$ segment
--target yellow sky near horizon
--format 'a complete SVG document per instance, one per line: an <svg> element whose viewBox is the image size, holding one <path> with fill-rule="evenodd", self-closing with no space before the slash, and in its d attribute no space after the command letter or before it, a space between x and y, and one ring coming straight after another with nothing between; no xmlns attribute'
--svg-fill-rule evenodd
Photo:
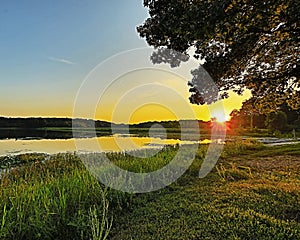
<svg viewBox="0 0 300 240"><path fill-rule="evenodd" d="M229 114L235 109L240 109L244 100L251 97L250 91L246 90L242 96L238 95L233 92L229 92L229 98L217 102L210 105L196 105L190 104L188 99L190 95L186 80L179 76L170 72L151 70L146 70L134 71L119 78L104 91L99 100L95 113L95 119L103 119L118 123L136 123L148 121L180 120L185 119L197 119L207 121L214 117L221 121L229 120Z"/></svg>
<svg viewBox="0 0 300 240"><path fill-rule="evenodd" d="M173 120L192 119L196 119L189 115L179 117L172 111L166 107L161 105L155 104L146 104L134 110L126 120L124 118L112 117L112 113L111 110L97 116L96 119L104 120L103 119L118 123L137 123L149 121L164 121ZM230 113L235 109L240 109L243 101L251 96L250 91L246 91L242 96L240 96L230 91L230 97L228 98L213 104L211 106L203 105L203 106L188 104L191 109L194 113L197 119L201 120L208 121L213 117L215 117L220 121L230 120ZM125 111L125 109L122 110Z"/></svg>
<svg viewBox="0 0 300 240"><path fill-rule="evenodd" d="M149 103L151 104L146 104L135 109L129 113L130 107L118 107L119 114L116 114L116 111L112 111L111 109L107 108L104 110L97 109L98 113L95 117L96 120L111 121L117 123L137 123L149 121L179 120L179 119L174 112L161 104ZM222 121L223 115L221 109L223 104L225 115L225 120L229 120L229 115L233 109L240 109L243 101L251 96L250 91L245 91L245 93L241 96L231 92L229 98L222 100L222 104L218 103L213 104L209 107L205 105L203 106L188 104L188 105L194 112L197 119L207 121L212 117L216 117ZM11 113L9 111L2 112L1 116L10 117L68 117L72 118L72 104L57 107L51 106L38 108L34 108L38 114L32 114L33 108L23 109L17 109L18 114ZM190 116L179 114L182 119L196 119ZM81 118L90 118L84 115L83 114ZM112 118L113 112L115 116ZM123 113L123 117L119 116Z"/></svg>
<svg viewBox="0 0 300 240"><path fill-rule="evenodd" d="M83 96L88 99L80 107L78 112L75 116L73 113L76 98L72 97L64 98L58 97L49 101L37 101L33 99L26 102L26 107L15 104L9 105L2 109L1 115L9 117L77 117L108 121L116 123L137 123L149 121L161 121L191 119L196 119L208 121L214 116L221 121L229 120L229 115L233 109L240 109L244 100L250 98L251 93L247 90L240 96L230 91L230 97L209 106L205 105L196 105L190 104L188 99L190 95L186 80L181 76L165 71L149 69L144 69L131 72L120 77L112 83L107 85L105 89L101 86L97 86ZM89 102L88 95L94 95L98 103L94 106Z"/></svg>

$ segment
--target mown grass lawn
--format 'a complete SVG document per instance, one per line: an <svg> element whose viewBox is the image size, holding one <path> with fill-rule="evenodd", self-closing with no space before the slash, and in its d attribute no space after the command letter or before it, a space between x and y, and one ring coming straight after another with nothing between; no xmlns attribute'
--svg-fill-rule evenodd
<svg viewBox="0 0 300 240"><path fill-rule="evenodd" d="M237 140L227 144L217 165L211 173L203 179L197 177L207 146L200 146L193 164L181 178L166 188L155 192L140 194L129 194L105 188L94 178L89 173L75 154L61 154L52 156L22 155L12 161L14 168L11 172L2 176L0 187L0 239L98 239L105 238L108 232L108 239L300 239L300 144L271 147L266 147L254 142ZM153 171L153 162L156 169L166 164L178 149L168 148L147 161L120 154L111 154L110 159L123 168L138 172ZM6 161L6 167L9 161L3 157L0 161ZM21 160L22 166L14 167ZM42 161L46 156L48 161Z"/></svg>
<svg viewBox="0 0 300 240"><path fill-rule="evenodd" d="M130 209L124 212L116 218L111 234L111 239L300 239L300 145L280 146L270 148L253 146L249 144L236 151L233 146L228 146L218 163L216 169L204 179L197 178L197 170L200 164L196 161L189 171L178 182L159 192L141 195L133 199Z"/></svg>

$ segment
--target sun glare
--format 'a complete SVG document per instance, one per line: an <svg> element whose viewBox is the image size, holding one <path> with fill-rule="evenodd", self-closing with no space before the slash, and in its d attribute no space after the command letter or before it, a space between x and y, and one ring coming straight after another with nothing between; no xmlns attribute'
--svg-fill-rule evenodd
<svg viewBox="0 0 300 240"><path fill-rule="evenodd" d="M218 114L214 114L213 118L214 118L216 122L223 123L230 120L230 116L229 116L225 114L220 113Z"/></svg>

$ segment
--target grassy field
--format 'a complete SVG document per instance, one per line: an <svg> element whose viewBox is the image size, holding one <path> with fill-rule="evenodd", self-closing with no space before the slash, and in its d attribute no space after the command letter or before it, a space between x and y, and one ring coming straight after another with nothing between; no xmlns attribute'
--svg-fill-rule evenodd
<svg viewBox="0 0 300 240"><path fill-rule="evenodd" d="M144 194L129 194L106 188L93 178L75 154L60 154L51 156L39 154L30 154L0 158L2 168L13 167L11 171L2 174L0 185L0 239L106 239L176 239L300 239L300 144L271 147L266 147L253 141L236 140L227 143L215 169L204 179L198 179L198 173L207 149L205 145L200 146L193 164L182 177L168 187L158 191ZM122 168L137 172L153 171L167 164L179 149L171 147L150 158L141 160L124 154L110 154L109 158Z"/></svg>

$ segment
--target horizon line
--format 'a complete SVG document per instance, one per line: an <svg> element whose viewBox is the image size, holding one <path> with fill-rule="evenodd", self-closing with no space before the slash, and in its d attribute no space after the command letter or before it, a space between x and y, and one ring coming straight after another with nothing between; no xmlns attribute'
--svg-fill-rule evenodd
<svg viewBox="0 0 300 240"><path fill-rule="evenodd" d="M76 119L85 120L100 121L114 124L119 125L123 124L124 125L128 124L130 125L146 123L153 122L168 122L172 121L176 122L183 121L194 121L211 122L212 120L212 119L205 121L207 120L199 119L183 119L177 120L173 119L155 120L152 119L139 122L123 123L125 122L113 122L108 120L98 119L94 119L82 117L78 117L74 118L69 116L6 116L0 115L0 118L6 118L11 119L15 118L16 119L20 119L25 118L23 119L36 118L41 118L48 119L52 118L61 119L69 119L73 120ZM231 120L227 120L226 122L230 121Z"/></svg>

